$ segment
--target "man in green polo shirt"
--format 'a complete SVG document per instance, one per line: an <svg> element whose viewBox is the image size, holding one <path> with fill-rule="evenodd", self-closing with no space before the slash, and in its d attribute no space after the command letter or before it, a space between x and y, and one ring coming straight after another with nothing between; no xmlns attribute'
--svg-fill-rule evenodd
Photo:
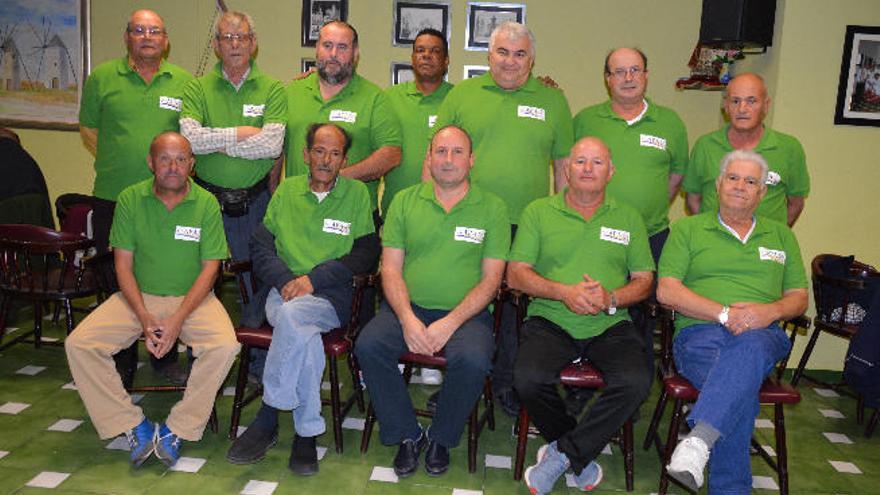
<svg viewBox="0 0 880 495"><path fill-rule="evenodd" d="M260 71L252 58L258 48L253 19L243 12L227 11L215 21L213 46L220 59L211 72L189 83L185 88L180 123L181 133L190 140L197 158L196 167L197 183L216 195L220 203L227 240L232 258L236 260L250 259L249 242L251 235L264 216L274 182L269 176L276 159L281 154L285 125L286 102L281 83ZM242 308L242 324L257 326L263 322L261 297L251 297L252 302ZM252 295L250 281L246 280L248 295Z"/></svg>
<svg viewBox="0 0 880 495"><path fill-rule="evenodd" d="M615 172L609 149L598 138L588 137L576 142L564 170L568 187L557 195L533 201L523 213L510 256L507 284L533 297L523 326L514 371L514 385L534 424L549 443L541 452L538 464L525 470L524 479L532 494L549 494L558 478L571 468L578 487L585 492L596 486L604 475L595 459L611 438L646 398L652 382L652 371L644 366L647 353L652 352L631 320L626 308L646 298L651 293L654 265L643 220L633 208L606 195L606 187ZM557 390L560 370L576 359L586 359L601 372L606 385L603 392L579 421L568 412Z"/></svg>
<svg viewBox="0 0 880 495"><path fill-rule="evenodd" d="M562 182L562 162L572 146L572 120L568 103L562 91L544 85L530 73L535 61L535 42L533 34L525 25L509 22L497 27L490 36L488 59L489 70L486 74L461 82L448 94L438 113L437 126L458 125L467 131L474 143L475 166L472 177L473 183L500 197L506 203L511 224L516 225L524 208L532 201L550 194L551 163L557 189ZM512 386L513 359L516 353L516 333L509 322L505 322L493 370L493 387L498 401L506 413L515 417L519 408ZM510 310L503 314L516 314Z"/></svg>
<svg viewBox="0 0 880 495"><path fill-rule="evenodd" d="M321 334L338 327L350 317L353 276L374 272L378 260L380 245L372 220L369 194L364 183L338 176L351 143L349 136L337 124L312 124L306 136L305 158L311 173L286 179L278 188L273 196L262 224L257 227L252 242L253 273L271 287L266 305L267 318L274 329L263 376L263 405L245 432L230 447L227 458L231 463L242 464L259 461L278 439L278 409L292 410L295 432L289 463L289 468L299 475L314 475L318 470L316 438L326 430L322 416L320 392L325 360Z"/></svg>
<svg viewBox="0 0 880 495"><path fill-rule="evenodd" d="M737 150L723 156L716 185L719 209L682 219L674 224L661 258L657 299L677 312L674 357L678 371L701 392L687 419L692 431L677 446L666 469L670 475L696 492L703 483L705 465L710 463L709 493L749 493L753 487L750 466L750 442L759 408L758 396L761 384L777 362L788 354L792 344L777 322L801 315L807 308L807 281L797 240L786 224L756 214L769 187L767 179L771 167L758 152Z"/></svg>
<svg viewBox="0 0 880 495"><path fill-rule="evenodd" d="M757 214L793 226L803 209L806 197L810 190L810 178L806 165L803 147L795 137L771 129L763 124L770 107L770 98L763 80L758 74L744 73L731 80L727 87L724 98L724 110L729 119L729 124L725 127L700 137L694 145L682 185L687 194L686 202L690 213L712 212L718 210L718 199L715 189L716 179L719 175L718 166L723 156L734 150L749 150L760 154L768 163L767 191L757 210Z"/></svg>
<svg viewBox="0 0 880 495"><path fill-rule="evenodd" d="M99 436L104 439L123 434L128 438L131 465L138 468L153 452L166 465L173 465L178 460L181 440L196 441L200 439L212 409L215 397L239 350L231 322L222 304L213 294L212 287L227 249L222 229L218 205L214 197L188 178L194 162L189 142L177 132L164 132L153 140L147 162L155 177L126 188L119 196L110 239L114 252L116 274L120 290L86 317L64 342L74 382ZM165 422L153 424L146 419L140 407L134 404L114 371L112 355L129 346L143 335L149 354L160 358L177 345L178 338L192 348L195 359L184 396L173 408Z"/></svg>
<svg viewBox="0 0 880 495"><path fill-rule="evenodd" d="M400 478L412 475L417 469L421 452L427 446L425 469L430 476L445 474L449 464L449 449L458 444L465 422L481 393L485 378L490 369L493 349L492 319L486 308L500 287L510 238L510 226L503 200L471 183L468 176L474 164L470 139L465 131L456 126L447 126L436 133L430 145L428 162L432 180L412 186L397 194L390 207L383 230L382 281L385 299L377 314L361 331L354 348L380 425L380 439L384 445L400 445L394 461L394 471ZM430 429L423 431L416 418L406 385L397 367L399 357L407 352L431 355L441 351L447 360L446 373Z"/></svg>
<svg viewBox="0 0 880 495"><path fill-rule="evenodd" d="M339 125L348 132L352 139L352 145L348 155L348 165L339 173L345 177L362 180L370 191L375 217L378 223L378 207L377 196L379 179L400 163L402 142L399 126L386 96L378 87L355 72L359 56L358 35L354 27L344 21L331 21L321 28L316 48L317 71L301 79L291 82L286 89L287 107L286 120L287 126L285 150L286 161L285 170L288 177L308 173L308 168L303 158L304 137L310 125L316 122L329 122Z"/></svg>

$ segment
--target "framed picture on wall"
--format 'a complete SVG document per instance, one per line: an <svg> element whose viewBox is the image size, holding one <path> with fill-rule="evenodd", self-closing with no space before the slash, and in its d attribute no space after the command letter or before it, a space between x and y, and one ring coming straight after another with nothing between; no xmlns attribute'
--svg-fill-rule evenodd
<svg viewBox="0 0 880 495"><path fill-rule="evenodd" d="M338 20L347 21L348 11L348 0L303 0L301 25L302 37L302 46L315 46L317 41L320 29L325 23L334 20Z"/></svg>
<svg viewBox="0 0 880 495"><path fill-rule="evenodd" d="M443 33L444 38L449 42L449 2L435 2L419 0L410 1L394 0L394 31L391 36L391 43L395 46L402 46L411 45L416 39L416 35L423 29L432 28Z"/></svg>
<svg viewBox="0 0 880 495"><path fill-rule="evenodd" d="M317 69L316 62L315 58L301 58L301 73L305 73L313 69Z"/></svg>
<svg viewBox="0 0 880 495"><path fill-rule="evenodd" d="M479 76L489 71L489 67L481 65L465 65L463 68L463 79L468 79L474 77Z"/></svg>
<svg viewBox="0 0 880 495"><path fill-rule="evenodd" d="M391 62L391 84L394 85L406 82L413 81L415 77L411 63L401 62Z"/></svg>
<svg viewBox="0 0 880 495"><path fill-rule="evenodd" d="M525 24L525 16L526 6L522 4L490 3L480 2L468 2L467 7L467 17L465 50L474 51L487 51L491 33L496 27L505 22L513 21Z"/></svg>
<svg viewBox="0 0 880 495"><path fill-rule="evenodd" d="M54 0L3 0L5 6L0 9L0 126L78 131L78 108L83 82L90 69L89 0L77 0L61 2Z"/></svg>
<svg viewBox="0 0 880 495"><path fill-rule="evenodd" d="M846 31L842 58L834 123L847 125L880 126L880 26L866 26L848 25Z"/></svg>

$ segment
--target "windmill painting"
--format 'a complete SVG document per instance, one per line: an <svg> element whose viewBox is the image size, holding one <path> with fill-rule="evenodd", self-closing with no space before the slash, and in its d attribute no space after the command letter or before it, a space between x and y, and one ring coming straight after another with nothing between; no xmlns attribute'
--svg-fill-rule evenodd
<svg viewBox="0 0 880 495"><path fill-rule="evenodd" d="M32 127L75 130L77 126L78 100L84 77L84 59L87 49L88 0L3 0L0 4L0 124L19 127Z"/></svg>

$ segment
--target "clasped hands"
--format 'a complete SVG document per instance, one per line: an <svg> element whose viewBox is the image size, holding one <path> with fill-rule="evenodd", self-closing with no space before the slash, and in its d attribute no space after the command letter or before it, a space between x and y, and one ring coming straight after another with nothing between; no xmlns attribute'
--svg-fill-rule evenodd
<svg viewBox="0 0 880 495"><path fill-rule="evenodd" d="M566 285L562 297L562 301L569 310L577 314L588 315L595 315L607 309L610 303L610 293L602 286L600 282L594 280L587 274L583 274L583 281L570 285Z"/></svg>
<svg viewBox="0 0 880 495"><path fill-rule="evenodd" d="M738 302L730 305L730 309L727 322L725 326L731 334L738 335L749 330L765 328L773 323L776 319L768 305L764 304L749 302Z"/></svg>
<svg viewBox="0 0 880 495"><path fill-rule="evenodd" d="M457 330L458 326L447 317L441 318L426 326L415 315L411 315L401 322L403 330L403 335L410 352L428 355L432 355L441 350L445 345L453 333Z"/></svg>
<svg viewBox="0 0 880 495"><path fill-rule="evenodd" d="M174 316L163 319L157 319L150 314L146 321L142 321L142 325L147 351L158 359L160 359L168 353L176 343L181 331L182 323Z"/></svg>

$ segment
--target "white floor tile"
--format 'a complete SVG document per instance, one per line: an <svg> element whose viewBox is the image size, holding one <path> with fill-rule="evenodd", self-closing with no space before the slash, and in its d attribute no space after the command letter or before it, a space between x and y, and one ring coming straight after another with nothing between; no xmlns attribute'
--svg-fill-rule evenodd
<svg viewBox="0 0 880 495"><path fill-rule="evenodd" d="M136 366L136 369L140 369L142 367L147 363L144 362L138 362Z"/></svg>
<svg viewBox="0 0 880 495"><path fill-rule="evenodd" d="M508 469L512 469L512 460L510 456L486 454L485 459L485 466L491 468Z"/></svg>
<svg viewBox="0 0 880 495"><path fill-rule="evenodd" d="M49 471L43 471L36 476L25 485L29 487L48 488L55 488L70 476L70 473L55 472Z"/></svg>
<svg viewBox="0 0 880 495"><path fill-rule="evenodd" d="M828 441L832 443L845 444L852 444L853 442L847 435L839 433L827 432L822 432L823 436L825 436Z"/></svg>
<svg viewBox="0 0 880 495"><path fill-rule="evenodd" d="M198 472L206 462L206 459L202 458L180 457L176 463L169 469L172 471L194 473Z"/></svg>
<svg viewBox="0 0 880 495"><path fill-rule="evenodd" d="M773 477L763 476L753 476L753 483L752 485L754 489L779 490L779 487L776 481Z"/></svg>
<svg viewBox="0 0 880 495"><path fill-rule="evenodd" d="M452 494L453 495L482 495L484 491L478 490L474 490L454 488Z"/></svg>
<svg viewBox="0 0 880 495"><path fill-rule="evenodd" d="M755 428L761 428L770 429L774 428L773 422L771 420L767 419L756 419L755 422Z"/></svg>
<svg viewBox="0 0 880 495"><path fill-rule="evenodd" d="M45 370L47 368L44 366L39 366L29 365L19 369L14 373L24 375L34 376Z"/></svg>
<svg viewBox="0 0 880 495"><path fill-rule="evenodd" d="M330 391L331 387L331 385L329 381L323 381L321 385L321 390L326 391ZM339 386L340 391L344 386L344 383L340 381Z"/></svg>
<svg viewBox="0 0 880 495"><path fill-rule="evenodd" d="M131 394L131 400L133 404L137 404L144 398L145 394L135 393L136 394Z"/></svg>
<svg viewBox="0 0 880 495"><path fill-rule="evenodd" d="M769 455L775 457L776 455L776 453L772 446L768 445L762 445L762 447L768 454Z"/></svg>
<svg viewBox="0 0 880 495"><path fill-rule="evenodd" d="M814 391L819 395L823 397L829 398L840 397L838 393L832 389L822 388L814 388Z"/></svg>
<svg viewBox="0 0 880 495"><path fill-rule="evenodd" d="M819 409L819 411L823 416L827 418L840 419L845 419L845 415L841 412L837 410L833 409Z"/></svg>
<svg viewBox="0 0 880 495"><path fill-rule="evenodd" d="M83 423L83 420L65 419L61 419L56 422L47 428L48 431L71 432Z"/></svg>
<svg viewBox="0 0 880 495"><path fill-rule="evenodd" d="M223 390L222 395L225 396L234 396L236 387L232 386L227 386L229 387L224 387Z"/></svg>
<svg viewBox="0 0 880 495"><path fill-rule="evenodd" d="M394 472L393 468L385 467L375 466L371 472L370 481L380 481L385 482L396 483L399 481L397 476Z"/></svg>
<svg viewBox="0 0 880 495"><path fill-rule="evenodd" d="M342 424L342 428L362 431L364 430L365 420L364 418L346 417Z"/></svg>
<svg viewBox="0 0 880 495"><path fill-rule="evenodd" d="M321 446L317 446L317 457L319 461L323 459L325 456L329 448Z"/></svg>
<svg viewBox="0 0 880 495"><path fill-rule="evenodd" d="M610 444L606 444L606 445L601 452L601 454L608 455L612 455L612 451L611 446Z"/></svg>
<svg viewBox="0 0 880 495"><path fill-rule="evenodd" d="M62 389L71 390L78 390L74 382L72 381L67 383L61 387Z"/></svg>
<svg viewBox="0 0 880 495"><path fill-rule="evenodd" d="M15 415L27 408L31 405L26 403L9 402L5 402L0 408L0 413L9 414Z"/></svg>
<svg viewBox="0 0 880 495"><path fill-rule="evenodd" d="M278 483L274 482L255 480L250 480L245 486L240 493L242 495L270 495L274 492L278 485Z"/></svg>
<svg viewBox="0 0 880 495"><path fill-rule="evenodd" d="M124 435L115 438L109 443L105 447L106 449L113 450L129 451L130 447L128 441Z"/></svg>
<svg viewBox="0 0 880 495"><path fill-rule="evenodd" d="M862 472L854 463L842 461L835 461L829 460L828 462L839 472L843 473L858 474L863 474Z"/></svg>
<svg viewBox="0 0 880 495"><path fill-rule="evenodd" d="M41 336L41 342L46 343L52 343L59 342L59 338Z"/></svg>
<svg viewBox="0 0 880 495"><path fill-rule="evenodd" d="M6 327L5 330L5 334L8 335L15 332L19 330L19 327Z"/></svg>
<svg viewBox="0 0 880 495"><path fill-rule="evenodd" d="M5 457L9 454L9 451L4 451L0 450L0 459L1 459Z"/></svg>
<svg viewBox="0 0 880 495"><path fill-rule="evenodd" d="M236 437L241 436L247 429L247 427L245 426L238 426L237 428Z"/></svg>

